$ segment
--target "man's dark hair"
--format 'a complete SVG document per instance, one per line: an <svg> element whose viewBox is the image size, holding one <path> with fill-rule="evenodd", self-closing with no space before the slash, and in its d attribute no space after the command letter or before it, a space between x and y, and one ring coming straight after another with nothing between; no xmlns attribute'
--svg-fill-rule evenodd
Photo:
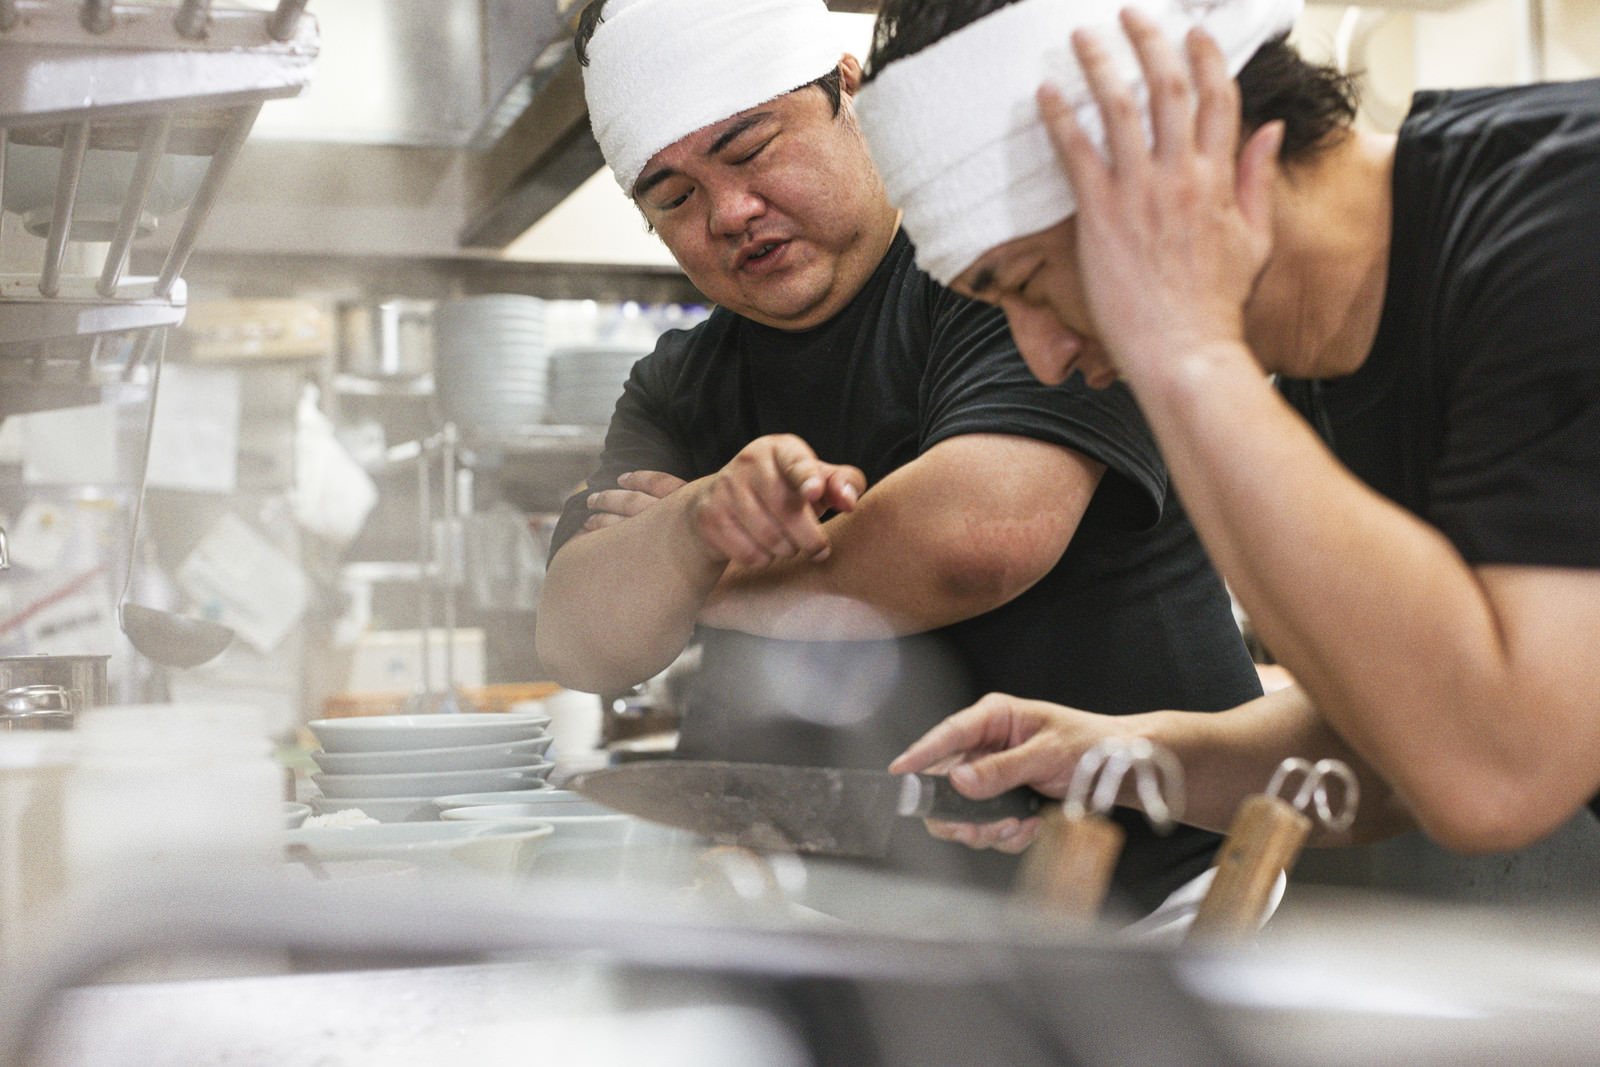
<svg viewBox="0 0 1600 1067"><path fill-rule="evenodd" d="M1242 102L1242 122L1246 135L1271 121L1283 120L1286 134L1278 156L1286 163L1306 159L1337 139L1354 122L1359 100L1354 78L1334 67L1307 61L1283 37L1263 43L1237 76ZM882 0L874 28L873 41L865 66L864 82L869 82L894 61L916 54L944 37L1017 0Z"/></svg>
<svg viewBox="0 0 1600 1067"><path fill-rule="evenodd" d="M608 0L592 0L581 11L575 28L574 49L581 65L586 67L589 63L588 45L603 18L603 8ZM800 88L815 87L821 89L830 102L832 113L837 116L842 106L842 78L837 64L830 72Z"/></svg>

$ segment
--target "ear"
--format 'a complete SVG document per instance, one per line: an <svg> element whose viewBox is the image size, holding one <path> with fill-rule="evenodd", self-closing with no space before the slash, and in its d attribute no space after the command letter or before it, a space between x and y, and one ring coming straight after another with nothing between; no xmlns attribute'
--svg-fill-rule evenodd
<svg viewBox="0 0 1600 1067"><path fill-rule="evenodd" d="M841 76L841 84L844 95L853 96L860 90L863 73L861 63L853 54L843 53L839 65Z"/></svg>
<svg viewBox="0 0 1600 1067"><path fill-rule="evenodd" d="M1280 173L1278 154L1283 142L1285 127L1283 121L1274 121L1265 124L1252 133L1239 152L1235 196L1241 211L1250 227L1258 232L1265 232L1271 228L1272 197L1274 184Z"/></svg>

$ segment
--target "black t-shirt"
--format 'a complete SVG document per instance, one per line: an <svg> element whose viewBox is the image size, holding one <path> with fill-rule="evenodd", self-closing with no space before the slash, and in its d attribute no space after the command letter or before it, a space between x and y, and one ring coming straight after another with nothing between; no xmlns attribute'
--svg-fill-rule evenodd
<svg viewBox="0 0 1600 1067"><path fill-rule="evenodd" d="M1393 176L1393 239L1384 309L1373 350L1355 375L1319 384L1285 383L1285 394L1318 417L1336 453L1363 481L1440 529L1470 563L1600 567L1600 80L1505 88L1419 93L1399 134Z"/></svg>
<svg viewBox="0 0 1600 1067"><path fill-rule="evenodd" d="M1091 390L1078 378L1057 388L1039 385L1016 352L1001 312L941 288L914 266L912 245L900 235L862 292L829 323L801 333L771 329L720 309L694 330L668 333L634 368L612 419L601 464L588 489L612 487L621 472L654 468L691 480L718 470L755 437L780 432L798 434L826 461L858 465L872 485L942 440L971 432L1021 435L1070 447L1106 464L1108 469L1060 563L1033 587L994 611L927 634L879 642L787 642L702 627L702 667L685 698L679 753L684 756L879 768L943 717L993 690L1104 712L1127 713L1161 708L1222 709L1259 695L1259 683L1233 619L1229 600L1171 491L1155 445L1126 389ZM1191 828L1157 838L1138 815L1117 813L1130 832L1115 884L1140 906L1149 907L1210 863L1219 838ZM956 865L960 877L998 885L1011 877L1015 858L935 842L911 819L894 846L905 865L935 876ZM579 530L588 513L582 493L569 500L553 541L557 548Z"/></svg>

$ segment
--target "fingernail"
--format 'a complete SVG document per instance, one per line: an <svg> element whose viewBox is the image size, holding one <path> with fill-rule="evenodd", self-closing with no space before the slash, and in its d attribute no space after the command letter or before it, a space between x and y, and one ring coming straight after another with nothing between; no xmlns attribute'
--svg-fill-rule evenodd
<svg viewBox="0 0 1600 1067"><path fill-rule="evenodd" d="M586 506L592 508L596 506L598 497L598 493L591 493L586 498Z"/></svg>
<svg viewBox="0 0 1600 1067"><path fill-rule="evenodd" d="M801 485L800 490L803 495L811 495L820 493L823 484L820 478L813 476L804 480Z"/></svg>
<svg viewBox="0 0 1600 1067"><path fill-rule="evenodd" d="M951 782L959 787L973 788L978 785L978 777L970 764L958 764L950 770L949 775Z"/></svg>
<svg viewBox="0 0 1600 1067"><path fill-rule="evenodd" d="M846 484L842 491L842 495L849 501L854 502L858 500L858 492L855 486Z"/></svg>

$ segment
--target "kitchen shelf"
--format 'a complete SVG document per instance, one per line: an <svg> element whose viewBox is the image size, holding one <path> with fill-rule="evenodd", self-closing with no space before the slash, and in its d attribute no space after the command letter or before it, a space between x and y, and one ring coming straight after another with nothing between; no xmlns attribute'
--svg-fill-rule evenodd
<svg viewBox="0 0 1600 1067"><path fill-rule="evenodd" d="M315 21L301 13L304 3L285 0L276 11L209 10L209 5L75 4L12 0L0 22L0 166L8 211L19 215L29 233L12 232L5 247L8 269L35 262L38 270L0 276L0 376L7 388L0 415L103 401L115 378L131 379L161 330L182 323L188 296L181 275L222 185L265 100L298 94L308 81L318 49ZM151 278L124 277L135 240L158 229L155 213L182 214ZM129 345L116 371L105 364L105 340Z"/></svg>

